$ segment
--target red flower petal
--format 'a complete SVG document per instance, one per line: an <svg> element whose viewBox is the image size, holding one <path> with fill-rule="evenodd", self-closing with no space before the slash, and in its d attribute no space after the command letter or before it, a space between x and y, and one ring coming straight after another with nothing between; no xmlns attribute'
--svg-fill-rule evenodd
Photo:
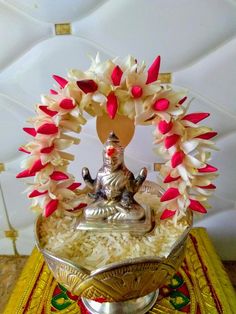
<svg viewBox="0 0 236 314"><path fill-rule="evenodd" d="M159 74L160 64L161 59L159 55L154 61L148 70L148 75L146 83L147 84L151 83L157 80Z"/></svg>
<svg viewBox="0 0 236 314"><path fill-rule="evenodd" d="M39 109L51 117L55 116L58 112L56 111L54 111L47 108L49 107L45 106L41 106L43 105L39 106Z"/></svg>
<svg viewBox="0 0 236 314"><path fill-rule="evenodd" d="M160 201L163 202L171 200L179 196L180 194L178 189L176 188L168 188L162 196L161 195Z"/></svg>
<svg viewBox="0 0 236 314"><path fill-rule="evenodd" d="M202 113L195 113L189 114L183 117L182 120L186 120L196 124L197 123L206 118L210 115L209 113L205 113L201 112Z"/></svg>
<svg viewBox="0 0 236 314"><path fill-rule="evenodd" d="M164 134L168 133L171 129L173 125L174 124L170 121L171 122L165 122L167 121L163 120L161 121L160 121L158 125L158 130L159 128L160 133Z"/></svg>
<svg viewBox="0 0 236 314"><path fill-rule="evenodd" d="M34 128L24 127L23 130L30 135L34 137L35 137L37 133L35 129Z"/></svg>
<svg viewBox="0 0 236 314"><path fill-rule="evenodd" d="M76 82L78 87L82 90L85 94L95 92L98 88L98 87L97 83L93 80L81 80Z"/></svg>
<svg viewBox="0 0 236 314"><path fill-rule="evenodd" d="M107 302L107 299L106 299L102 297L98 297L100 298L95 298L94 301L101 303Z"/></svg>
<svg viewBox="0 0 236 314"><path fill-rule="evenodd" d="M173 169L174 168L181 164L182 163L185 156L185 155L182 151L178 151L174 153L171 159L171 164Z"/></svg>
<svg viewBox="0 0 236 314"><path fill-rule="evenodd" d="M27 169L23 171L18 174L17 174L16 178L22 178L35 176L35 173L30 173L29 169Z"/></svg>
<svg viewBox="0 0 236 314"><path fill-rule="evenodd" d="M41 134L48 135L56 134L58 131L58 127L54 124L48 123L46 123L42 125L37 129L37 133Z"/></svg>
<svg viewBox="0 0 236 314"><path fill-rule="evenodd" d="M68 81L65 79L59 76L55 75L51 76L56 80L59 85L63 88L67 85Z"/></svg>
<svg viewBox="0 0 236 314"><path fill-rule="evenodd" d="M190 203L189 208L193 210L194 211L196 211L202 213L207 213L207 211L205 207L198 201L196 200L190 199Z"/></svg>
<svg viewBox="0 0 236 314"><path fill-rule="evenodd" d="M216 186L213 184L208 184L210 185L202 186L198 186L199 188L206 189L216 189Z"/></svg>
<svg viewBox="0 0 236 314"><path fill-rule="evenodd" d="M48 191L40 192L36 190L33 190L28 196L28 198L32 198L43 195L48 193Z"/></svg>
<svg viewBox="0 0 236 314"><path fill-rule="evenodd" d="M72 191L76 189L81 186L81 183L79 183L75 182L71 184L67 189L72 190Z"/></svg>
<svg viewBox="0 0 236 314"><path fill-rule="evenodd" d="M54 95L58 94L58 92L52 89L50 89L50 93Z"/></svg>
<svg viewBox="0 0 236 314"><path fill-rule="evenodd" d="M114 92L111 91L107 97L107 104L106 106L107 112L111 119L114 119L115 116L118 108L118 102L116 97L114 93Z"/></svg>
<svg viewBox="0 0 236 314"><path fill-rule="evenodd" d="M184 97L177 103L181 105L186 101L187 97L187 96Z"/></svg>
<svg viewBox="0 0 236 314"><path fill-rule="evenodd" d="M45 167L46 167L47 164L43 165L40 159L39 159L35 161L30 169L29 170L30 175L31 173L35 173L39 171Z"/></svg>
<svg viewBox="0 0 236 314"><path fill-rule="evenodd" d="M206 140L210 139L214 137L219 133L213 131L212 132L208 132L204 134L202 134L196 137L197 138L202 139L206 139Z"/></svg>
<svg viewBox="0 0 236 314"><path fill-rule="evenodd" d="M160 98L162 99L158 99L153 105L153 109L157 111L164 111L168 109L169 107L169 100L165 98Z"/></svg>
<svg viewBox="0 0 236 314"><path fill-rule="evenodd" d="M44 214L46 218L47 217L48 217L57 209L59 201L57 200L51 200L46 206Z"/></svg>
<svg viewBox="0 0 236 314"><path fill-rule="evenodd" d="M176 177L172 177L169 173L165 178L163 182L165 183L169 183L177 180L181 177L180 176Z"/></svg>
<svg viewBox="0 0 236 314"><path fill-rule="evenodd" d="M51 179L56 181L65 180L69 178L70 177L66 174L60 171L54 171L50 176Z"/></svg>
<svg viewBox="0 0 236 314"><path fill-rule="evenodd" d="M175 215L176 211L165 209L162 214L160 218L162 220L169 218Z"/></svg>
<svg viewBox="0 0 236 314"><path fill-rule="evenodd" d="M198 169L198 172L202 173L211 172L215 172L219 170L215 167L211 165L207 164L205 167Z"/></svg>
<svg viewBox="0 0 236 314"><path fill-rule="evenodd" d="M78 210L83 208L87 206L87 203L81 203L76 207L75 206L74 210Z"/></svg>
<svg viewBox="0 0 236 314"><path fill-rule="evenodd" d="M135 87L134 85L131 89L131 92L132 96L136 99L141 97L143 93L142 87L141 87L137 85Z"/></svg>
<svg viewBox="0 0 236 314"><path fill-rule="evenodd" d="M165 147L167 149L168 149L174 145L176 144L176 143L179 139L179 135L175 134L169 136L167 136L164 141Z"/></svg>
<svg viewBox="0 0 236 314"><path fill-rule="evenodd" d="M54 148L54 145L51 145L53 146L42 148L40 151L40 153L48 154L52 152Z"/></svg>
<svg viewBox="0 0 236 314"><path fill-rule="evenodd" d="M111 75L111 79L113 83L114 86L119 86L120 84L121 78L123 74L123 72L119 66L117 65L113 70Z"/></svg>
<svg viewBox="0 0 236 314"><path fill-rule="evenodd" d="M25 147L20 147L18 150L25 153L29 154L31 153L24 148Z"/></svg>
<svg viewBox="0 0 236 314"><path fill-rule="evenodd" d="M75 108L75 104L73 103L72 99L68 98L63 99L60 103L59 106L64 109L68 109L67 110Z"/></svg>

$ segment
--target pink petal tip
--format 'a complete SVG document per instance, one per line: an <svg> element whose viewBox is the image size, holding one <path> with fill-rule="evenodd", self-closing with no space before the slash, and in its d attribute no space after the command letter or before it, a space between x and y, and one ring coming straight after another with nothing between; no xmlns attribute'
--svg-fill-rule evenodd
<svg viewBox="0 0 236 314"><path fill-rule="evenodd" d="M53 146L42 148L40 151L40 153L46 154L50 154L54 149L54 145L51 145Z"/></svg>
<svg viewBox="0 0 236 314"><path fill-rule="evenodd" d="M166 219L174 216L176 212L176 211L171 210L167 209L165 209L160 217L161 220L165 220Z"/></svg>
<svg viewBox="0 0 236 314"><path fill-rule="evenodd" d="M16 178L22 178L31 177L35 176L35 173L32 173L28 170L30 169L27 169L23 171L18 174L17 174Z"/></svg>
<svg viewBox="0 0 236 314"><path fill-rule="evenodd" d="M76 189L81 186L81 183L79 183L75 182L71 184L67 189L71 190L72 191Z"/></svg>
<svg viewBox="0 0 236 314"><path fill-rule="evenodd" d="M161 58L159 55L154 61L148 70L148 75L146 83L147 84L151 83L157 80L158 78L160 66Z"/></svg>
<svg viewBox="0 0 236 314"><path fill-rule="evenodd" d="M202 168L198 169L198 172L202 173L211 172L215 172L219 170L215 167L211 165L207 164L206 165L206 166Z"/></svg>
<svg viewBox="0 0 236 314"><path fill-rule="evenodd" d="M41 105L39 107L40 110L51 117L55 116L58 112L56 111L54 111L47 108L49 107Z"/></svg>
<svg viewBox="0 0 236 314"><path fill-rule="evenodd" d="M123 74L123 72L119 66L117 65L113 70L111 75L111 79L114 86L119 86L120 84L121 79Z"/></svg>
<svg viewBox="0 0 236 314"><path fill-rule="evenodd" d="M133 97L133 98L137 99L141 97L143 93L142 87L137 85L138 86L133 86L131 89L131 93Z"/></svg>
<svg viewBox="0 0 236 314"><path fill-rule="evenodd" d="M174 153L171 159L171 164L172 168L175 168L183 162L185 155L182 151L178 151Z"/></svg>
<svg viewBox="0 0 236 314"><path fill-rule="evenodd" d="M46 168L47 164L43 165L40 159L39 159L35 161L29 170L30 175L32 173L40 172L38 171L42 170L45 166Z"/></svg>
<svg viewBox="0 0 236 314"><path fill-rule="evenodd" d="M208 117L209 117L210 114L209 113L205 113L202 112L198 113L192 113L187 115L182 118L182 120L186 120L191 122L195 124L199 122Z"/></svg>
<svg viewBox="0 0 236 314"><path fill-rule="evenodd" d="M28 196L28 198L32 198L44 195L48 193L47 191L41 192L40 192L37 190L33 190Z"/></svg>
<svg viewBox="0 0 236 314"><path fill-rule="evenodd" d="M160 121L158 125L158 131L159 129L160 133L165 134L169 132L172 128L173 124L170 120L170 122L165 122L167 121L164 120Z"/></svg>
<svg viewBox="0 0 236 314"><path fill-rule="evenodd" d="M180 105L181 105L187 100L187 96L183 97L178 103Z"/></svg>
<svg viewBox="0 0 236 314"><path fill-rule="evenodd" d="M87 203L81 203L76 207L75 206L74 210L78 210L83 208L87 206Z"/></svg>
<svg viewBox="0 0 236 314"><path fill-rule="evenodd" d="M76 82L78 87L86 94L88 93L92 93L96 91L98 88L98 87L97 83L93 80L81 80Z"/></svg>
<svg viewBox="0 0 236 314"><path fill-rule="evenodd" d="M35 129L34 128L24 127L23 130L28 134L34 137L35 137L37 133Z"/></svg>
<svg viewBox="0 0 236 314"><path fill-rule="evenodd" d="M162 99L158 99L153 105L153 109L157 111L164 111L168 109L169 107L169 100L165 98L160 98Z"/></svg>
<svg viewBox="0 0 236 314"><path fill-rule="evenodd" d="M107 112L111 119L114 119L115 116L118 108L118 103L117 98L114 93L115 92L110 92L108 96L107 97L107 104L106 106Z"/></svg>
<svg viewBox="0 0 236 314"><path fill-rule="evenodd" d="M30 152L23 147L20 147L18 150L21 152L23 152L27 154L30 154Z"/></svg>
<svg viewBox="0 0 236 314"><path fill-rule="evenodd" d="M180 176L174 177L172 177L169 173L165 178L163 182L166 183L168 183L176 181L180 178Z"/></svg>
<svg viewBox="0 0 236 314"><path fill-rule="evenodd" d="M50 89L50 93L53 95L57 95L58 93L58 92L52 89Z"/></svg>
<svg viewBox="0 0 236 314"><path fill-rule="evenodd" d="M208 184L210 185L202 186L198 186L199 188L206 189L216 189L216 186L213 184Z"/></svg>
<svg viewBox="0 0 236 314"><path fill-rule="evenodd" d="M57 181L65 180L69 178L70 177L66 174L60 171L54 171L50 176L51 179Z"/></svg>
<svg viewBox="0 0 236 314"><path fill-rule="evenodd" d="M68 110L74 109L75 108L75 104L73 103L72 99L68 98L66 98L62 100L61 101L59 105L61 108Z"/></svg>
<svg viewBox="0 0 236 314"><path fill-rule="evenodd" d="M57 200L51 200L46 206L45 211L44 213L45 217L49 217L55 210L56 212L56 210L58 206L59 201Z"/></svg>
<svg viewBox="0 0 236 314"><path fill-rule="evenodd" d="M171 200L179 196L180 194L178 189L176 188L168 188L162 196L161 195L160 201L163 202Z"/></svg>
<svg viewBox="0 0 236 314"><path fill-rule="evenodd" d="M219 133L213 131L212 132L208 132L200 135L196 137L196 138L208 140L214 137Z"/></svg>
<svg viewBox="0 0 236 314"><path fill-rule="evenodd" d="M58 131L58 127L54 124L48 123L46 123L42 125L37 129L37 133L45 135L52 135L57 133Z"/></svg>
<svg viewBox="0 0 236 314"><path fill-rule="evenodd" d="M207 211L205 207L198 201L196 200L190 199L190 203L189 208L194 211L196 211L202 213L207 213Z"/></svg>
<svg viewBox="0 0 236 314"><path fill-rule="evenodd" d="M172 134L174 135L167 136L164 141L165 148L168 149L172 147L172 146L176 144L180 137L180 136L176 134Z"/></svg>
<svg viewBox="0 0 236 314"><path fill-rule="evenodd" d="M56 79L56 81L63 89L67 84L69 82L65 79L57 75L54 75L52 76L55 81Z"/></svg>

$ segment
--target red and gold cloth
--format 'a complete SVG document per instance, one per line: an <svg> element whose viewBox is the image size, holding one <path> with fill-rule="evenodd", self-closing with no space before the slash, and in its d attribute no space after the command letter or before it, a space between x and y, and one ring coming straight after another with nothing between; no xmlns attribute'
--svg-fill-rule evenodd
<svg viewBox="0 0 236 314"><path fill-rule="evenodd" d="M157 302L149 313L154 314L160 313L165 314L189 313L196 314L207 313L212 314L217 313L232 314L236 313L236 298L235 293L219 258L215 252L206 232L204 228L194 228L190 233L187 245L186 257L179 271L175 275L169 283L161 288ZM43 257L35 247L27 262L5 309L4 314L21 314L25 313L40 314L54 314L59 313L82 314L89 313L83 305L80 298L71 294L62 286L55 281L47 266L44 261ZM96 300L102 302L105 300Z"/></svg>

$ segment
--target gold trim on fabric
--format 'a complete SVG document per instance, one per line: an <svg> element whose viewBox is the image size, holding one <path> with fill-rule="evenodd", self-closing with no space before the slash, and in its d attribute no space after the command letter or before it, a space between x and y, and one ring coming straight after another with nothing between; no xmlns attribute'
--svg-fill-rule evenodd
<svg viewBox="0 0 236 314"><path fill-rule="evenodd" d="M18 280L10 298L3 314L22 314L25 307L27 303L31 293L32 292L41 271L44 261L43 257L36 248L34 248L31 255L28 260Z"/></svg>
<svg viewBox="0 0 236 314"><path fill-rule="evenodd" d="M236 313L236 303L235 292L227 274L222 264L221 260L215 251L214 247L205 229L203 228L194 228L191 233L197 240L197 244L200 256L204 262L204 266L206 267L208 275L211 285L214 289L217 295L221 302L222 309L222 313L226 313L230 314ZM209 289L209 283L205 283L204 290L202 285L201 288L201 294L203 298L206 290ZM202 279L200 275L198 275L199 269L194 268L195 272L199 285L201 285L201 281ZM209 312L209 308L207 308L209 313L219 313L215 310ZM188 264L194 265L192 261ZM189 254L187 254L186 258L189 258Z"/></svg>
<svg viewBox="0 0 236 314"><path fill-rule="evenodd" d="M51 273L46 264L45 263L40 273L40 278L36 283L33 294L27 307L27 314L41 314L44 307L46 297L48 296L53 279L53 277Z"/></svg>
<svg viewBox="0 0 236 314"><path fill-rule="evenodd" d="M58 35L67 35L71 34L71 24L69 23L62 23L58 24L55 24L55 34Z"/></svg>

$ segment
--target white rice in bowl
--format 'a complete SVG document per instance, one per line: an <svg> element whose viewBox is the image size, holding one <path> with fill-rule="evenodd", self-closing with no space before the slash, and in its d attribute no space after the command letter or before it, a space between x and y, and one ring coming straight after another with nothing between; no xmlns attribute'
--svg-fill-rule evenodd
<svg viewBox="0 0 236 314"><path fill-rule="evenodd" d="M74 230L76 222L76 217L70 216L59 217L53 215L43 221L40 227L40 245L58 257L65 258L90 270L96 269L111 263L118 262L131 258L144 257L164 257L169 254L172 246L181 235L188 225L187 219L182 219L182 221L176 225L170 220L161 221L159 210L154 210L156 224L151 233L140 236L135 235L128 232L102 232Z"/></svg>

